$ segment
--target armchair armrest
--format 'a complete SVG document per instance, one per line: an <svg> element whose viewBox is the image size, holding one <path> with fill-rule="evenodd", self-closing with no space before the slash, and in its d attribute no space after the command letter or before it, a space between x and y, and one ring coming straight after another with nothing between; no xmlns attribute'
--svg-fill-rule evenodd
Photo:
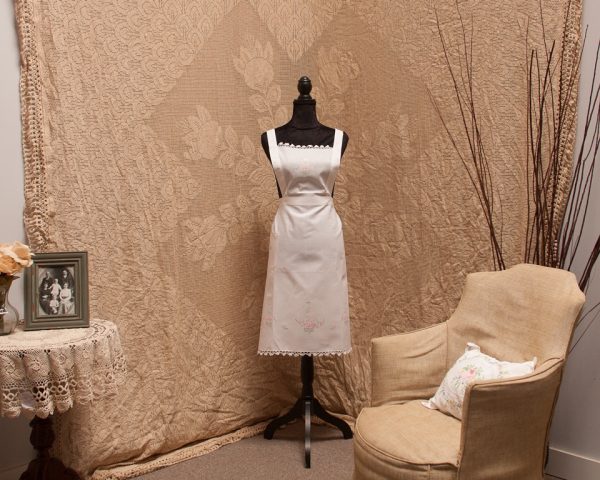
<svg viewBox="0 0 600 480"><path fill-rule="evenodd" d="M552 415L562 375L563 359L552 359L543 363L531 374L510 379L476 382L467 388L463 405L463 415L461 441L460 477L472 480L480 480L493 478L512 479L542 479L546 450L546 442Z"/></svg>
<svg viewBox="0 0 600 480"><path fill-rule="evenodd" d="M401 403L412 400L428 398L435 393L446 372L447 364L447 324L444 322L433 326L414 331L372 339L372 406L378 406L387 403Z"/></svg>

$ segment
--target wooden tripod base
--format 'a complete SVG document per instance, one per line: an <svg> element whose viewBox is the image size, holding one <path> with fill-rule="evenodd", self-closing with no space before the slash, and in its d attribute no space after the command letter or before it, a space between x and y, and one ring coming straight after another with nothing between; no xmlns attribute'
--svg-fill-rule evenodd
<svg viewBox="0 0 600 480"><path fill-rule="evenodd" d="M272 439L276 430L286 424L292 421L300 418L304 418L304 424L305 468L310 468L311 464L311 414L334 426L341 430L344 439L349 439L353 437L352 431L347 423L343 420L334 416L325 410L317 399L314 398L312 385L314 377L314 364L312 356L304 355L301 362L302 394L291 409L284 415L275 419L268 424L263 434L265 439Z"/></svg>
<svg viewBox="0 0 600 480"><path fill-rule="evenodd" d="M62 462L56 458L50 457L49 451L54 441L55 436L52 428L52 417L42 418L36 416L30 423L32 430L30 437L31 443L37 452L37 457L29 463L27 470L20 476L20 480L81 480L79 475L73 470L64 466Z"/></svg>

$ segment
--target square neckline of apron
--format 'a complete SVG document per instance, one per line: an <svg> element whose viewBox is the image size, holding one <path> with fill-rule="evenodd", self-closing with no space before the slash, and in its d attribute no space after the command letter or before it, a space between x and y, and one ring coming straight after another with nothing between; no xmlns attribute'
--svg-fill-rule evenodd
<svg viewBox="0 0 600 480"><path fill-rule="evenodd" d="M320 146L300 146L299 150L321 150L321 151L330 149L331 151L329 157L329 161L332 165L335 158L335 145L336 133L334 133L334 141L332 146L327 146L327 148ZM283 147L299 148L297 146L285 145L279 145L275 128L273 128L273 137L275 141L275 145L278 150L280 154L282 146ZM334 128L335 132L337 132L338 128Z"/></svg>

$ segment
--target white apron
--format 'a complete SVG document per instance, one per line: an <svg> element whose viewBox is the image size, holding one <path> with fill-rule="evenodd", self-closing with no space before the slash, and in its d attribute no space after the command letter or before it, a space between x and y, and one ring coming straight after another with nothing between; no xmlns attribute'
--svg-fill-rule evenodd
<svg viewBox="0 0 600 480"><path fill-rule="evenodd" d="M271 161L282 195L271 229L267 274L262 313L258 354L319 355L348 353L351 349L346 264L342 225L333 203L332 189L341 158L342 130L335 129L334 146L299 146L277 143L274 128L267 131Z"/></svg>

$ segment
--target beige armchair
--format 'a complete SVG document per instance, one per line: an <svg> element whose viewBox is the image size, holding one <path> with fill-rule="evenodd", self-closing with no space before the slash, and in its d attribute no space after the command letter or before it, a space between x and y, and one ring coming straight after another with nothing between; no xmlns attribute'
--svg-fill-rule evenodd
<svg viewBox="0 0 600 480"><path fill-rule="evenodd" d="M567 351L574 325L585 300L573 274L563 270L527 264L520 264L504 271L468 274L459 306L446 322L413 332L377 338L372 341L372 406L362 410L356 422L354 447L355 453L354 480L450 480L542 480L546 441ZM467 341L477 342L483 352L502 360L520 362L538 358L537 367L532 374L511 379L476 382L468 388L465 397L462 422L448 415L423 407L419 401L433 396L447 371L464 351Z"/></svg>

